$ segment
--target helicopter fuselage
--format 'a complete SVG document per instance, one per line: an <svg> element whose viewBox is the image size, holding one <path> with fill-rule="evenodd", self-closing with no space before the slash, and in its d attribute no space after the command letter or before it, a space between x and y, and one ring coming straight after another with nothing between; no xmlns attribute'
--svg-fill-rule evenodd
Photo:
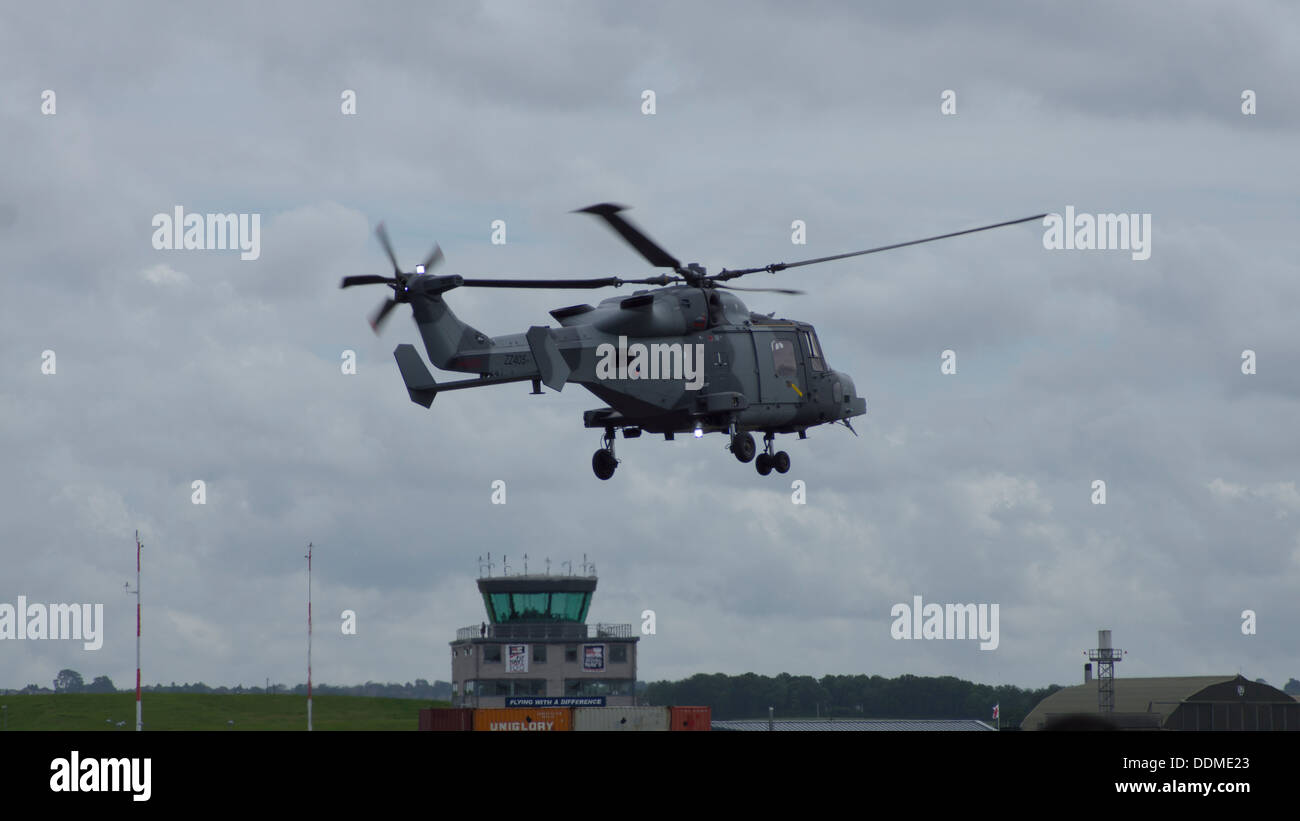
<svg viewBox="0 0 1300 821"><path fill-rule="evenodd" d="M813 327L807 323L752 314L736 295L715 289L681 285L635 292L631 296L606 299L597 306L575 305L550 312L562 327L546 330L544 347L537 345L538 332L489 337L470 329L452 356L443 356L446 346L424 334L431 361L441 369L475 374L486 383L543 379L538 362L551 349L563 359L564 382L583 386L610 406L585 413L586 427L636 429L657 433L761 430L776 433L800 433L812 426L865 414L865 400L856 396L852 379L828 366ZM424 312L413 293L417 324ZM419 293L418 282L413 280L411 291Z"/></svg>

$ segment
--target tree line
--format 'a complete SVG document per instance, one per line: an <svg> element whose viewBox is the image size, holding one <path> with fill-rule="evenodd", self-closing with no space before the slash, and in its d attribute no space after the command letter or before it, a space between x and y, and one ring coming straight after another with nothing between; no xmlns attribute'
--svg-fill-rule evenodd
<svg viewBox="0 0 1300 821"><path fill-rule="evenodd" d="M999 720L1003 727L1017 727L1040 701L1063 687L1054 685L1038 689L1024 689L1011 685L994 686L974 683L950 676L934 677L902 675L895 678L861 675L793 676L787 673L771 677L749 673L741 675L699 674L678 682L658 681L645 686L644 702L654 705L689 705L710 706L715 720L767 718L769 706L777 718L942 719L975 719L992 722L992 707L999 704ZM1282 689L1289 695L1300 695L1300 681L1292 677Z"/></svg>
<svg viewBox="0 0 1300 821"><path fill-rule="evenodd" d="M767 718L770 706L776 718L936 719L975 719L991 722L993 706L999 705L1001 726L1017 726L1039 701L1062 688L1056 684L1042 689L1024 689L1011 685L993 686L973 683L949 676L931 677L904 675L895 678L861 675L793 676L787 673L771 677L749 673L741 675L699 674L678 682L659 681L647 685L645 699L653 705L692 705L711 706L713 719Z"/></svg>
<svg viewBox="0 0 1300 821"><path fill-rule="evenodd" d="M451 696L451 683L443 681L428 682L422 678L412 683L381 683L369 681L361 685L343 686L313 683L313 695L342 695L448 701ZM53 688L30 684L20 690L0 690L4 694L99 693L134 692L134 688L119 691L108 676L97 676L88 685L78 671L64 668L52 682ZM212 687L201 682L178 684L172 681L169 685L157 684L141 686L142 692L230 694L293 694L306 696L306 684L288 685L272 683L266 686L245 687L241 685Z"/></svg>

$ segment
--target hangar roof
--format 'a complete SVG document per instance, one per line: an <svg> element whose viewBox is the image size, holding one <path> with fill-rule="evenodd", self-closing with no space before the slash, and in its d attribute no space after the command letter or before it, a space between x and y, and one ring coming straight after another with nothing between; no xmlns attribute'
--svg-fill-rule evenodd
<svg viewBox="0 0 1300 821"><path fill-rule="evenodd" d="M1162 677L1142 678L1114 678L1114 711L1118 714L1158 714L1160 724L1164 723L1179 705L1207 688L1237 681L1256 691L1262 686L1239 675ZM1026 717L1020 726L1024 730L1041 730L1049 715L1064 715L1071 714L1098 715L1097 681L1090 682L1062 689L1041 701ZM1270 686L1264 685L1269 690L1276 690Z"/></svg>

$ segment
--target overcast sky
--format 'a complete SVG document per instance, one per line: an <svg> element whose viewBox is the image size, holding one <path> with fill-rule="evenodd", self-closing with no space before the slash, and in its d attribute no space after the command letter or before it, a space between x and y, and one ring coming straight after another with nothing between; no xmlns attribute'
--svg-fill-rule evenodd
<svg viewBox="0 0 1300 821"><path fill-rule="evenodd" d="M130 686L134 663L134 530L143 535L144 680L255 685L306 680L306 544L314 542L315 681L334 683L450 679L449 640L485 615L475 585L480 554L532 572L589 557L601 579L588 620L631 624L653 608L658 632L640 641L640 679L676 679L699 673L942 675L1024 686L1076 683L1098 628L1113 629L1123 676L1243 674L1279 685L1300 673L1300 435L1298 177L1300 14L1290 3L894 4L483 3L176 5L8 4L0 24L0 299L0 602L103 602L107 636L97 652L73 642L0 641L0 687L46 686L64 666ZM342 275L389 272L372 228L384 219L408 268L441 242L448 272L472 276L644 276L656 273L598 221L568 211L606 200L634 207L628 215L678 258L716 269L822 256L1046 212L1150 214L1151 258L1120 250L1045 250L1039 223L750 279L810 291L805 297L746 294L751 309L814 322L832 367L851 374L869 406L855 436L838 425L783 439L793 470L765 478L733 459L722 437L620 440L618 475L601 483L589 468L600 434L582 428L582 412L603 404L578 386L530 397L526 383L441 395L429 411L409 402L390 351L419 337L404 306L376 339L365 321L386 291L337 288ZM891 607L917 595L926 602L999 604L1000 645L891 639ZM155 250L151 219L174 210L261 214L261 256L244 262L237 251ZM459 317L490 334L522 332L559 306L626 293L460 290L448 296ZM342 610L357 612L357 636L339 630ZM807 245L791 244L792 221L807 223ZM505 220L507 244L490 243L492 221ZM957 373L941 374L941 351L955 351ZM491 504L493 481L506 481L507 504ZM807 504L791 503L793 480L806 482ZM355 376L339 367L345 349L358 353ZM1243 610L1256 612L1257 634L1243 636ZM341 113L343 91L355 91L356 115ZM206 482L206 505L192 504L193 481ZM1106 505L1093 504L1093 481L1106 481ZM1255 351L1257 373L1242 373L1243 350ZM955 91L956 114L941 113L944 90ZM643 114L643 90L655 91L655 114Z"/></svg>

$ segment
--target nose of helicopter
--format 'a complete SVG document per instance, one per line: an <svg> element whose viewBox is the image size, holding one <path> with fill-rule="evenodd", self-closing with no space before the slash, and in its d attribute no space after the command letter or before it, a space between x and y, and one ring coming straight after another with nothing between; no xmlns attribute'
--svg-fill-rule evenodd
<svg viewBox="0 0 1300 821"><path fill-rule="evenodd" d="M850 376L842 372L834 371L834 378L839 381L842 389L841 397L841 418L847 418L866 414L866 399L857 395L854 383Z"/></svg>

